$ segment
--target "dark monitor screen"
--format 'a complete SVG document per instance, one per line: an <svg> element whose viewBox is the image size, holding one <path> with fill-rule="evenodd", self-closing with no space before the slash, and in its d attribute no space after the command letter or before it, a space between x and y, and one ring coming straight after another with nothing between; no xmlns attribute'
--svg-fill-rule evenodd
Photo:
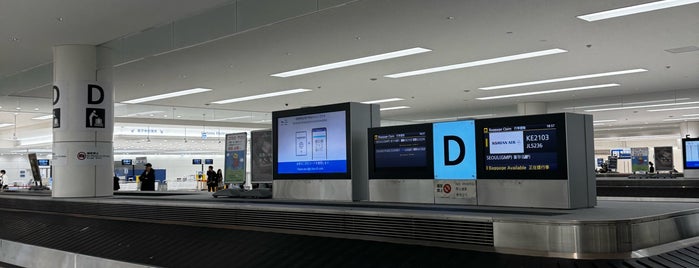
<svg viewBox="0 0 699 268"><path fill-rule="evenodd" d="M478 179L567 179L565 128L565 114L553 114L526 116L476 120L477 136L477 157Z"/></svg>
<svg viewBox="0 0 699 268"><path fill-rule="evenodd" d="M699 138L686 138L682 139L683 151L683 161L684 169L699 169Z"/></svg>
<svg viewBox="0 0 699 268"><path fill-rule="evenodd" d="M202 159L192 159L192 164L195 165L201 165L202 163Z"/></svg>
<svg viewBox="0 0 699 268"><path fill-rule="evenodd" d="M433 167L432 134L432 124L420 124L418 125L411 125L371 128L368 131L369 149L369 179L430 179L434 178Z"/></svg>
<svg viewBox="0 0 699 268"><path fill-rule="evenodd" d="M122 165L132 165L132 159L122 159L121 161Z"/></svg>
<svg viewBox="0 0 699 268"><path fill-rule="evenodd" d="M273 158L272 131L270 130L251 131L251 182L259 182L272 181L273 166L272 168Z"/></svg>
<svg viewBox="0 0 699 268"><path fill-rule="evenodd" d="M212 165L213 163L213 159L205 159L204 162L204 164L208 165Z"/></svg>
<svg viewBox="0 0 699 268"><path fill-rule="evenodd" d="M349 103L339 104L275 112L273 113L274 167L273 165L274 179L306 179L311 178L334 179L344 179L349 178L349 128Z"/></svg>
<svg viewBox="0 0 699 268"><path fill-rule="evenodd" d="M38 166L50 166L50 162L49 159L39 159L37 160Z"/></svg>

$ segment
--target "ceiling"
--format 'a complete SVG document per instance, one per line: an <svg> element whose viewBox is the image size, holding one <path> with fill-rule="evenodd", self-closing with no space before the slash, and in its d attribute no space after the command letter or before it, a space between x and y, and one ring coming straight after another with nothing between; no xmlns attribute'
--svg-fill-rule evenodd
<svg viewBox="0 0 699 268"><path fill-rule="evenodd" d="M581 21L576 16L648 2L624 0L616 1L550 1L538 0L516 1L469 1L383 0L359 0L243 31L166 54L150 56L114 68L116 102L197 87L212 88L211 92L133 105L117 105L116 116L138 118L138 124L161 123L166 119L188 119L190 125L201 125L201 121L248 123L247 127L268 127L271 111L349 101L364 101L397 97L405 100L381 104L382 107L407 106L411 108L381 112L384 123L402 123L440 118L471 117L478 115L505 116L517 114L517 104L524 102L545 102L549 112L586 112L581 106L616 107L642 104L699 101L699 52L672 53L665 50L699 45L699 4L695 4L594 22ZM51 61L51 46L66 43L98 44L221 6L230 1L136 1L77 1L0 0L0 78ZM596 120L617 120L598 124L598 136L621 132L629 135L644 134L643 128L663 128L667 132L678 133L679 121L663 121L699 113L699 109L653 112L645 108L592 113ZM30 119L51 109L50 89L44 86L0 98L0 123L12 122L15 111L22 113L17 128L50 130L47 123ZM428 48L431 52L287 78L271 77L275 73L374 55L415 47ZM562 48L565 53L402 78L386 78L389 74L543 50ZM484 91L478 88L514 83L632 69L649 70L638 73ZM494 100L477 100L481 97L595 85L617 83L621 86ZM292 95L219 105L212 101L304 87L313 91ZM11 135L7 127L0 129L3 139Z"/></svg>

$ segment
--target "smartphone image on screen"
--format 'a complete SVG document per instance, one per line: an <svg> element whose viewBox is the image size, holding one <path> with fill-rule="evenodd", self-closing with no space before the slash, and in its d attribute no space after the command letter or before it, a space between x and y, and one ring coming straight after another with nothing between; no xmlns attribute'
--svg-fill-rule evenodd
<svg viewBox="0 0 699 268"><path fill-rule="evenodd" d="M327 159L327 129L323 127L324 128L312 128L312 143L313 141L312 158L315 159Z"/></svg>
<svg viewBox="0 0 699 268"><path fill-rule="evenodd" d="M295 146L296 156L306 156L307 154L307 132L305 131L297 131L296 134Z"/></svg>

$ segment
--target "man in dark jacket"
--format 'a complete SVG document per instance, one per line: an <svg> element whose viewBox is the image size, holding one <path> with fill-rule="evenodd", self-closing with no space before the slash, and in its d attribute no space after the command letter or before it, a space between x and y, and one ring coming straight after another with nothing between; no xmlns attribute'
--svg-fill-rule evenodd
<svg viewBox="0 0 699 268"><path fill-rule="evenodd" d="M207 175L207 181L208 191L211 192L216 192L216 189L218 184L218 180L216 171L214 171L214 167L213 166L209 166L208 168Z"/></svg>
<svg viewBox="0 0 699 268"><path fill-rule="evenodd" d="M147 163L146 165L145 163L145 169L143 173L142 173L140 177L141 187L141 191L155 191L155 176L154 171L151 164Z"/></svg>

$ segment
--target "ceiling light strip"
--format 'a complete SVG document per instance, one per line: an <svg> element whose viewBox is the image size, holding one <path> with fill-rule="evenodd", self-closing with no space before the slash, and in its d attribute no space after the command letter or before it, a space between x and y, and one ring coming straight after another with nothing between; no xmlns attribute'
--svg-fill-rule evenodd
<svg viewBox="0 0 699 268"><path fill-rule="evenodd" d="M614 122L619 121L614 119L610 119L608 120L594 120L593 123L601 123L610 122Z"/></svg>
<svg viewBox="0 0 699 268"><path fill-rule="evenodd" d="M399 78L419 75L452 70L473 67L491 64L537 57L561 53L568 52L562 49L556 48L557 49L552 49L519 54L495 58L476 61L430 68L400 73L387 75L384 77L393 78Z"/></svg>
<svg viewBox="0 0 699 268"><path fill-rule="evenodd" d="M562 109L579 109L592 108L608 106L625 105L631 105L640 104L653 103L664 102L681 101L691 99L689 98L677 98L673 99L665 99L661 100L645 101L636 102L620 103L616 103L604 104L594 105L582 106L568 107Z"/></svg>
<svg viewBox="0 0 699 268"><path fill-rule="evenodd" d="M147 97L130 100L124 101L121 103L133 104L146 102L163 99L177 97L182 96L199 93L205 92L212 91L212 89L202 88L195 88L191 89L185 90L163 94Z"/></svg>
<svg viewBox="0 0 699 268"><path fill-rule="evenodd" d="M599 12L585 15L578 16L577 18L590 22L612 18L630 15L664 9L679 6L697 3L699 2L699 0L665 0L663 1L659 1L653 2L632 6L616 9Z"/></svg>
<svg viewBox="0 0 699 268"><path fill-rule="evenodd" d="M656 109L646 110L649 112L656 112L671 111L682 110L699 109L699 106L692 106L690 107L682 107L672 108Z"/></svg>
<svg viewBox="0 0 699 268"><path fill-rule="evenodd" d="M593 78L610 76L627 74L643 72L649 71L645 69L629 69L631 70L626 70L610 72L592 74L576 76L551 79L534 81L494 86L480 88L478 89L485 90L490 90L508 88L517 87L550 83L568 81L576 80Z"/></svg>
<svg viewBox="0 0 699 268"><path fill-rule="evenodd" d="M51 113L51 115L48 115L40 116L32 118L32 119L37 120L43 120L52 119L54 117Z"/></svg>
<svg viewBox="0 0 699 268"><path fill-rule="evenodd" d="M394 106L396 107L392 107L380 108L380 111L387 111L391 110L406 109L411 107L407 106Z"/></svg>
<svg viewBox="0 0 699 268"><path fill-rule="evenodd" d="M696 101L692 102L681 102L677 103L657 104L647 105L627 106L623 107L605 108L597 109L583 110L586 112L595 112L610 111L623 110L630 109L651 108L655 107L672 106L682 105L695 104L699 104L699 101Z"/></svg>
<svg viewBox="0 0 699 268"><path fill-rule="evenodd" d="M257 99L273 97L285 95L300 93L311 91L313 90L309 89L290 89L292 90L287 90L281 91L262 94L244 97L229 99L217 101L212 102L212 103L217 104L223 104L253 100Z"/></svg>
<svg viewBox="0 0 699 268"><path fill-rule="evenodd" d="M506 98L526 96L545 94L558 93L562 92L575 91L590 89L604 88L609 87L613 87L620 86L620 84L616 84L612 83L613 84L605 84L579 87L569 88L550 90L531 92L520 93L495 96L487 97L475 98L481 100L488 100Z"/></svg>
<svg viewBox="0 0 699 268"><path fill-rule="evenodd" d="M375 100L362 102L360 103L367 104L372 104L383 103L387 102L400 101L405 100L401 98L390 98L388 99Z"/></svg>
<svg viewBox="0 0 699 268"><path fill-rule="evenodd" d="M699 120L699 117L690 117L688 118L675 118L663 119L663 121L684 121Z"/></svg>
<svg viewBox="0 0 699 268"><path fill-rule="evenodd" d="M279 77L289 77L324 71L334 69L367 63L407 56L432 51L429 49L417 47L413 48L365 57L343 61L306 68L296 70L273 74L270 76Z"/></svg>

